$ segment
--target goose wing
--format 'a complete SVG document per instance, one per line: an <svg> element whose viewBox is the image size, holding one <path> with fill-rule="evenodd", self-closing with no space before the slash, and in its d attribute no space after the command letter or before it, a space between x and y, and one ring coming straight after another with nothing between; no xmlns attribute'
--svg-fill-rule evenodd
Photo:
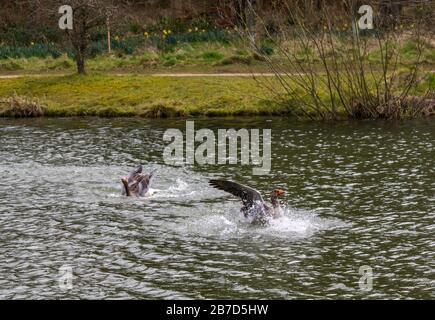
<svg viewBox="0 0 435 320"><path fill-rule="evenodd" d="M138 184L138 176L139 178L143 171L143 166L141 165L136 168L136 169L129 173L126 177L127 182L129 191L134 194L135 194L139 191L137 190ZM122 195L127 195L128 192L124 189L126 188L124 186L122 190Z"/></svg>
<svg viewBox="0 0 435 320"><path fill-rule="evenodd" d="M242 201L245 208L248 209L252 208L256 204L264 202L260 193L256 190L252 188L232 181L222 180L210 180L209 182L211 186L229 193L242 199Z"/></svg>
<svg viewBox="0 0 435 320"><path fill-rule="evenodd" d="M153 183L157 170L153 170L148 174L143 172L143 166L141 165L129 174L128 179L128 187L131 193L137 195L135 196L144 197L149 190L152 183ZM123 194L126 194L125 190L123 190Z"/></svg>
<svg viewBox="0 0 435 320"><path fill-rule="evenodd" d="M153 170L148 174L141 174L141 178L138 182L139 195L140 197L144 197L149 190L155 178L157 170Z"/></svg>
<svg viewBox="0 0 435 320"><path fill-rule="evenodd" d="M129 174L128 179L129 183L134 182L136 180L137 180L138 175L142 174L143 170L143 166L141 165L138 167L133 171Z"/></svg>

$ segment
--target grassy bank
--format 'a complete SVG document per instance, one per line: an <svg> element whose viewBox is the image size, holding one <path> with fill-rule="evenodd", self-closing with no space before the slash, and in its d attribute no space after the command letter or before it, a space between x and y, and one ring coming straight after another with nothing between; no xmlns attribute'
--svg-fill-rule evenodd
<svg viewBox="0 0 435 320"><path fill-rule="evenodd" d="M100 116L104 117L125 116L165 117L200 116L257 115L279 115L288 114L298 106L271 102L273 98L270 91L258 85L256 81L249 77L156 77L144 75L128 75L118 76L100 75L75 76L54 76L28 77L8 79L0 79L0 108L0 116L19 116L20 101L13 103L4 100L11 97L18 96L27 97L25 106L31 106L35 103L41 107L38 115L53 116ZM435 74L428 73L421 78L418 89L413 95L419 95L429 88L435 88ZM267 81L273 86L275 79L268 77ZM32 114L31 110L25 112ZM12 113L11 108L15 108Z"/></svg>
<svg viewBox="0 0 435 320"><path fill-rule="evenodd" d="M181 78L155 77L140 75L113 76L107 75L87 76L57 76L29 77L13 79L0 79L0 99L16 95L29 97L46 106L44 116L135 116L154 117L177 116L206 116L280 114L287 113L286 107L267 102L269 95L266 91L258 88L253 80L249 78L219 78L209 77ZM4 102L0 107L0 114L4 114L8 106Z"/></svg>

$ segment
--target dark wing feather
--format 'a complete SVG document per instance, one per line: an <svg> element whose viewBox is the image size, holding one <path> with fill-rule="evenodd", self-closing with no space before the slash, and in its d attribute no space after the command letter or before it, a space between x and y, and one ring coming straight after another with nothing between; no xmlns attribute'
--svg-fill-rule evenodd
<svg viewBox="0 0 435 320"><path fill-rule="evenodd" d="M259 202L262 203L264 202L260 193L256 190L252 188L232 181L220 180L209 180L210 185L218 189L228 192L237 197L241 198L244 205L247 209L251 208Z"/></svg>

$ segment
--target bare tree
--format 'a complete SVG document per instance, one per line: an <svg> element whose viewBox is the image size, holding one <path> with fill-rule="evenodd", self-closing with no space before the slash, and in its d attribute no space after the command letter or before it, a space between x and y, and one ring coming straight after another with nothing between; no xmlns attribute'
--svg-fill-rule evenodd
<svg viewBox="0 0 435 320"><path fill-rule="evenodd" d="M99 27L108 26L109 17L113 20L117 7L114 0L15 0L17 4L21 4L30 10L32 16L36 16L38 21L42 21L55 24L61 16L59 13L59 7L67 5L71 6L73 13L72 17L73 29L66 29L65 33L72 47L78 74L86 74L85 62L86 56L86 51L90 43L92 32Z"/></svg>
<svg viewBox="0 0 435 320"><path fill-rule="evenodd" d="M57 2L61 5L70 5L73 10L73 30L66 29L66 34L73 48L75 61L77 66L77 72L80 74L85 74L86 72L85 66L86 50L89 46L91 33L95 28L106 25L109 16L111 16L115 11L116 7L111 1L97 0L61 0Z"/></svg>

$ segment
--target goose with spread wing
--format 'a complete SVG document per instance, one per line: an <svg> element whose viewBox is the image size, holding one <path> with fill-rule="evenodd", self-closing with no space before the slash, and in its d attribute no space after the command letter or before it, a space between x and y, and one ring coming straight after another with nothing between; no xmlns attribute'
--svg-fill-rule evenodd
<svg viewBox="0 0 435 320"><path fill-rule="evenodd" d="M137 169L132 172L127 176L120 179L123 185L122 194L126 196L137 197L146 197L149 193L151 185L155 177L157 170L154 170L149 173L144 173L142 164Z"/></svg>
<svg viewBox="0 0 435 320"><path fill-rule="evenodd" d="M263 199L260 192L248 186L243 185L236 182L224 180L210 180L209 183L213 187L227 192L241 199L243 204L241 210L245 217L250 219L251 222L255 224L267 224L270 219L274 219L282 216L283 212L278 199L281 196L286 192L282 189L275 189L270 193L271 205L267 204Z"/></svg>

